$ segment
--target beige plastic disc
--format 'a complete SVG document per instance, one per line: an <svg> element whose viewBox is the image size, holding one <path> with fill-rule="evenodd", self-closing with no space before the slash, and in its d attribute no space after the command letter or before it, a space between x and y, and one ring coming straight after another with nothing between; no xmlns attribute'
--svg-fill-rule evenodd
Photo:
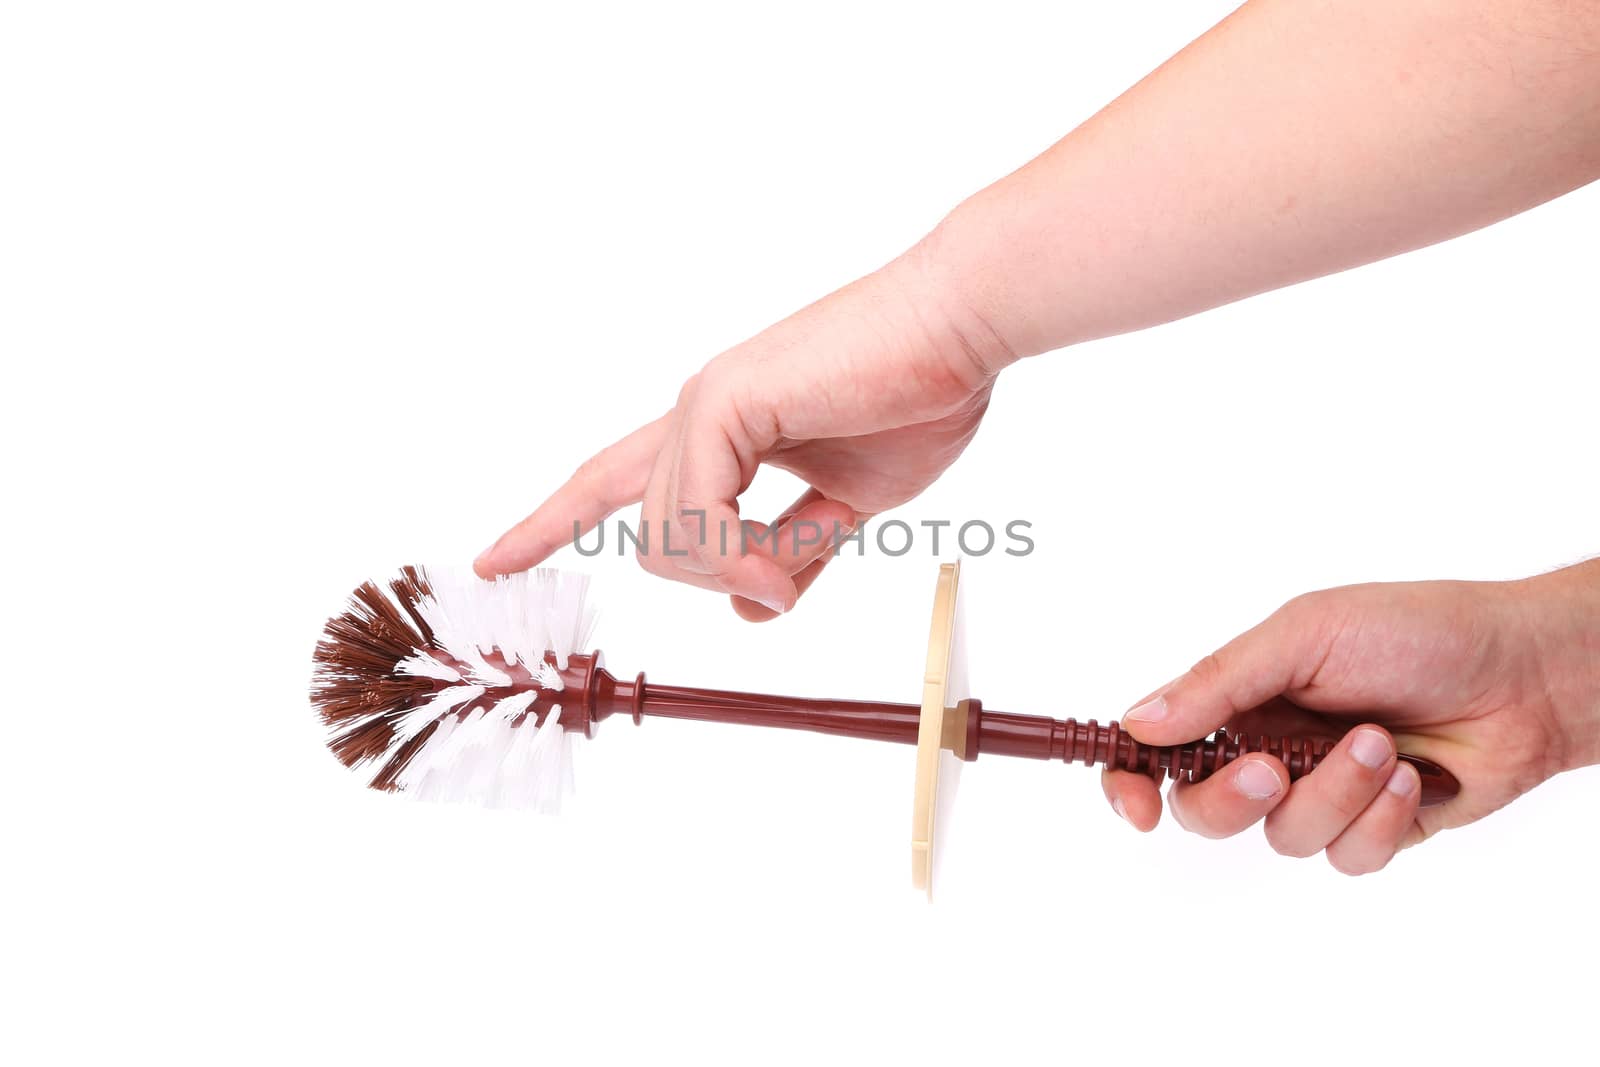
<svg viewBox="0 0 1600 1067"><path fill-rule="evenodd" d="M954 754L965 744L966 723L964 651L960 637L959 584L960 562L941 565L935 592L924 678L917 747L913 805L912 850L912 885L932 895L939 814L952 795L959 763Z"/></svg>

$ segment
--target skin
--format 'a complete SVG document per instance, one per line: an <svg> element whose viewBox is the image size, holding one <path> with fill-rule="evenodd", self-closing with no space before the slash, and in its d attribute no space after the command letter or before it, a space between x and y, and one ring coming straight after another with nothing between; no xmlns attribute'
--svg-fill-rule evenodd
<svg viewBox="0 0 1600 1067"><path fill-rule="evenodd" d="M755 622L791 609L833 556L788 534L806 523L849 526L914 498L955 461L978 429L997 376L1018 359L1151 325L1444 240L1510 216L1600 177L1600 5L1572 0L1252 0L1023 168L968 199L906 254L713 359L684 385L671 410L590 459L542 505L481 555L475 566L484 577L530 568L620 508L640 504L640 528L667 533L678 554L639 552L646 571L730 595L736 612ZM1510 633L1491 641L1482 629L1531 594L1427 586L1376 587L1317 594L1329 617L1300 606L1254 639L1255 660L1294 663L1303 674L1267 697L1287 694L1302 711L1274 705L1288 724L1312 710L1331 728L1359 705L1412 740L1490 762L1453 804L1416 815L1414 791L1382 791L1393 755L1351 781L1354 740L1271 807L1269 838L1295 855L1325 849L1342 869L1370 869L1385 849L1486 814L1570 761L1568 735L1530 693L1500 694L1491 715L1483 697L1499 671L1537 673ZM748 524L779 537L739 550L739 498L763 464L792 471L811 487L784 514ZM1179 817L1200 833L1227 833L1251 812L1211 802L1233 777L1275 771L1264 756L1174 798ZM1182 713L1131 728L1142 740L1192 740L1235 714L1186 712L1186 688L1173 697ZM1152 785L1112 779L1106 788L1134 824L1146 829L1160 813ZM1317 631L1341 658L1340 688L1309 671L1304 632ZM1391 661L1379 632L1431 653L1422 663ZM1480 683L1445 693L1451 670ZM1358 811L1354 799L1382 779Z"/></svg>
<svg viewBox="0 0 1600 1067"><path fill-rule="evenodd" d="M1534 578L1508 583L1434 582L1374 584L1336 588L1299 597L1130 710L1122 722L1140 741L1165 745L1201 738L1220 726L1251 733L1293 733L1341 741L1312 774L1290 785L1284 764L1262 753L1244 757L1202 783L1174 785L1167 802L1180 825L1206 837L1225 838L1263 821L1268 842L1281 854L1303 858L1321 853L1341 872L1360 875L1381 869L1399 849L1486 816L1557 773L1600 761L1600 560ZM1106 796L1120 815L1141 831L1155 827L1163 806L1157 786L1147 777L1117 771L1102 775ZM1416 771L1395 761L1396 747L1447 766L1462 784L1456 799L1421 810Z"/></svg>

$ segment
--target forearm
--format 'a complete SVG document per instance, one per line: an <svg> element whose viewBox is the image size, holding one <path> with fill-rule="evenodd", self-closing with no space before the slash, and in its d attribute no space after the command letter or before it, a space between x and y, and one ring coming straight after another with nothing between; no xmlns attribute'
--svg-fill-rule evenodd
<svg viewBox="0 0 1600 1067"><path fill-rule="evenodd" d="M1227 302L1437 242L1514 214L1600 177L1600 5L1566 0L1253 0L1034 161L960 205L918 251L959 319L996 363L1180 318Z"/></svg>

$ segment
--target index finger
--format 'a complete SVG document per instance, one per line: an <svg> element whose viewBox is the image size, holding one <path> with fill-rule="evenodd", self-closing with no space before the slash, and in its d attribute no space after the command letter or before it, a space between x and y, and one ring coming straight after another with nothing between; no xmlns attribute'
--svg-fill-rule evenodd
<svg viewBox="0 0 1600 1067"><path fill-rule="evenodd" d="M521 571L537 565L566 544L590 530L620 508L642 500L656 454L661 450L671 429L673 413L669 412L591 457L535 511L504 534L474 562L475 573L484 578Z"/></svg>

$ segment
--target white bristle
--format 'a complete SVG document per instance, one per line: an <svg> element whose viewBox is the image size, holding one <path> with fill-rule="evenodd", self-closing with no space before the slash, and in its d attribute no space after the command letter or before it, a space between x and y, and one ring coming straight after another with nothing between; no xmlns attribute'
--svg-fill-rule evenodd
<svg viewBox="0 0 1600 1067"><path fill-rule="evenodd" d="M427 677L450 682L462 682L462 676L456 669L440 661L433 656L425 653L418 653L400 662L395 669L398 674L422 677Z"/></svg>
<svg viewBox="0 0 1600 1067"><path fill-rule="evenodd" d="M531 805L520 802L531 786L528 780L531 769L529 755L539 732L533 723L526 723L521 726L510 730L510 741L501 766L500 773L492 785L490 795L480 801L488 807L526 807Z"/></svg>
<svg viewBox="0 0 1600 1067"><path fill-rule="evenodd" d="M423 795L429 781L441 782L439 757L449 750L451 736L459 725L457 716L447 714L429 741L400 772L396 779L397 786L406 794L418 799L426 799Z"/></svg>
<svg viewBox="0 0 1600 1067"><path fill-rule="evenodd" d="M452 709L457 708L484 695L486 691L484 687L475 685L457 685L442 690L430 701L409 711L395 728L395 745L412 739L430 722Z"/></svg>
<svg viewBox="0 0 1600 1067"><path fill-rule="evenodd" d="M512 677L499 668L493 666L486 661L476 648L467 648L460 657L466 664L468 677L488 688L504 688L513 685Z"/></svg>
<svg viewBox="0 0 1600 1067"><path fill-rule="evenodd" d="M490 652L499 652L508 662L534 669L551 653L560 669L567 669L570 655L585 649L595 622L595 614L586 604L588 576L542 568L485 581L467 572L429 570L426 576L433 594L420 600L418 607L442 646L462 662L474 665Z"/></svg>
<svg viewBox="0 0 1600 1067"><path fill-rule="evenodd" d="M543 766L546 750L557 747L564 732L559 726L560 706L555 705L542 725L537 726L528 721L511 731L515 736L505 758L493 796L484 800L489 806L504 807L546 809L550 806L541 802L541 788L547 768Z"/></svg>
<svg viewBox="0 0 1600 1067"><path fill-rule="evenodd" d="M514 739L515 732L506 724L486 717L475 725L472 741L449 770L451 781L447 787L452 798L484 806L494 795L504 761Z"/></svg>
<svg viewBox="0 0 1600 1067"><path fill-rule="evenodd" d="M528 690L500 699L487 713L487 717L494 718L509 727L516 720L535 702L539 694L536 690Z"/></svg>
<svg viewBox="0 0 1600 1067"><path fill-rule="evenodd" d="M418 753L407 770L420 762L421 766L416 776L417 787L414 793L406 786L408 794L419 800L445 801L453 798L453 769L472 739L472 722L483 717L483 712L474 712L463 722L452 716Z"/></svg>
<svg viewBox="0 0 1600 1067"><path fill-rule="evenodd" d="M556 704L550 716L541 727L534 747L532 772L529 779L533 787L531 805L538 810L557 810L570 784L570 772L571 734L557 725L562 707Z"/></svg>
<svg viewBox="0 0 1600 1067"><path fill-rule="evenodd" d="M454 683L392 722L394 734L380 760L386 763L433 722L439 723L393 777L393 786L419 800L464 801L492 806L554 811L572 787L571 759L576 736L560 727L560 705L554 706L539 724L528 714L542 694L565 688L559 672L569 667L572 654L585 651L596 617L586 602L587 576L544 569L484 581L465 571L429 570L420 573L426 594L414 597L414 608L432 632L432 647L419 647L396 664L393 674ZM506 667L532 678L520 683Z"/></svg>
<svg viewBox="0 0 1600 1067"><path fill-rule="evenodd" d="M540 661L531 671L534 681L541 688L559 692L565 689L564 682L557 668L545 661Z"/></svg>

